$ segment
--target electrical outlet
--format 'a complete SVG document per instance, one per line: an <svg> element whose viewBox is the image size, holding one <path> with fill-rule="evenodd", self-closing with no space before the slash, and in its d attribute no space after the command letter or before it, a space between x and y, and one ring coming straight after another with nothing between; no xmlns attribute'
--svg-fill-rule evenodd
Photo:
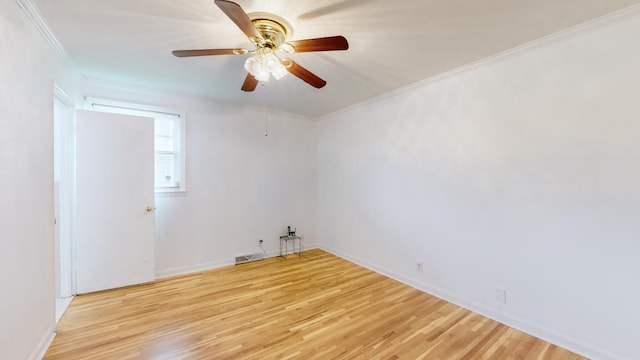
<svg viewBox="0 0 640 360"><path fill-rule="evenodd" d="M504 289L496 288L496 301L500 302L501 303L506 303L506 289Z"/></svg>
<svg viewBox="0 0 640 360"><path fill-rule="evenodd" d="M421 262L417 262L416 265L416 271L421 272L423 272L423 263Z"/></svg>

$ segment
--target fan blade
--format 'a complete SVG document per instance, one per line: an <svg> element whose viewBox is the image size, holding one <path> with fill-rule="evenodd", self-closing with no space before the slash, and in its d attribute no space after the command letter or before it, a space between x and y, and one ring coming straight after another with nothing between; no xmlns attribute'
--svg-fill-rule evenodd
<svg viewBox="0 0 640 360"><path fill-rule="evenodd" d="M258 80L252 75L248 73L242 86L241 90L248 92L251 92L255 90L257 86L258 82Z"/></svg>
<svg viewBox="0 0 640 360"><path fill-rule="evenodd" d="M224 0L215 0L215 4L249 37L250 40L255 43L259 43L264 42L263 37L254 25L244 10L236 3L230 1Z"/></svg>
<svg viewBox="0 0 640 360"><path fill-rule="evenodd" d="M293 41L287 42L294 47L294 52L298 53L303 52L331 51L338 50L347 50L349 47L348 42L346 38L342 36L335 36L331 37L327 37L310 39Z"/></svg>
<svg viewBox="0 0 640 360"><path fill-rule="evenodd" d="M204 49L200 50L176 50L172 51L172 54L177 57L186 57L198 56L221 55L239 55L246 54L248 51L244 49Z"/></svg>
<svg viewBox="0 0 640 360"><path fill-rule="evenodd" d="M323 87L326 85L326 81L320 78L303 67L299 65L290 59L285 59L281 61L290 73L304 81L314 87L318 88L318 89Z"/></svg>

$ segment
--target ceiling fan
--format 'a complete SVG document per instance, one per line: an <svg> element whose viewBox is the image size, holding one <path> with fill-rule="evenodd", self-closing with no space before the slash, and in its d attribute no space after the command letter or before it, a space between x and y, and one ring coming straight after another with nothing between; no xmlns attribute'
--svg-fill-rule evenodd
<svg viewBox="0 0 640 360"><path fill-rule="evenodd" d="M265 82L272 76L278 79L290 73L316 88L323 88L327 82L289 58L281 59L275 52L280 51L289 54L294 53L341 50L347 50L349 46L347 40L342 36L337 36L291 41L289 40L293 32L291 25L284 19L276 15L263 12L247 13L235 2L224 0L214 0L215 4L244 32L256 48L252 50L239 48L229 49L173 50L173 56L184 57L219 55L237 55L252 54L253 56L247 59L244 66L248 73L241 89L248 92L254 91L260 81Z"/></svg>

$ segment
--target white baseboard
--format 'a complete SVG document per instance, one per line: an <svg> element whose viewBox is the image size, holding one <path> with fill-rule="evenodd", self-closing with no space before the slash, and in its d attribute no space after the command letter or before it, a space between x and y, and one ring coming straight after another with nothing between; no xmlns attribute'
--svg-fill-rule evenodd
<svg viewBox="0 0 640 360"><path fill-rule="evenodd" d="M332 254L388 277L429 294L474 312L523 332L588 358L604 360L620 360L624 358L609 351L576 341L566 336L559 334L547 329L531 324L524 320L485 307L458 297L438 288L405 277L383 268L377 266L345 253L333 248L325 246L319 246L319 248Z"/></svg>
<svg viewBox="0 0 640 360"><path fill-rule="evenodd" d="M231 259L220 260L189 266L171 268L162 270L156 271L155 276L156 279L160 279L170 277L204 271L211 270L218 268L235 264L234 258L229 258ZM274 251L270 251L266 253L265 259L268 258L275 257L279 255L279 249ZM305 250L308 249L305 245Z"/></svg>
<svg viewBox="0 0 640 360"><path fill-rule="evenodd" d="M52 324L42 337L35 348L33 350L31 354L28 358L30 360L41 360L44 356L52 343L56 335L55 330L55 325L53 322Z"/></svg>
<svg viewBox="0 0 640 360"><path fill-rule="evenodd" d="M181 267L170 268L164 270L160 270L155 273L155 278L160 279L174 276L181 275L214 269L234 264L234 262L231 258L227 260L221 260L204 263L200 264Z"/></svg>
<svg viewBox="0 0 640 360"><path fill-rule="evenodd" d="M194 265L159 270L155 272L155 278L160 279L174 276L190 274L191 273L215 269L218 268L235 264L233 258L226 260L218 260L210 262ZM280 255L279 249L266 252L265 258L275 257ZM311 244L303 243L303 251L320 247L315 243L309 243ZM292 249L289 253L293 253Z"/></svg>

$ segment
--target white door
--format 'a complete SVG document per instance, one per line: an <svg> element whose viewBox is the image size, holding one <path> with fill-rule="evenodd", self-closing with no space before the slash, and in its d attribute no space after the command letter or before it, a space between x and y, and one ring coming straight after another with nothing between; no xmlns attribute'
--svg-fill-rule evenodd
<svg viewBox="0 0 640 360"><path fill-rule="evenodd" d="M154 281L154 119L148 118L91 111L77 110L77 122L76 175L77 293L85 293Z"/></svg>

